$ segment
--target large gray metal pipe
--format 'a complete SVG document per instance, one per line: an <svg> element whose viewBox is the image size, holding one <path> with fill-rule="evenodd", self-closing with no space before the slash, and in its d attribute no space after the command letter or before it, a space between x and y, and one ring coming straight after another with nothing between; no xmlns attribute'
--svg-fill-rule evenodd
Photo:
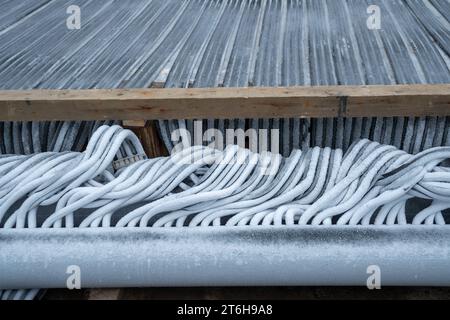
<svg viewBox="0 0 450 320"><path fill-rule="evenodd" d="M368 277L367 268L372 265L380 266L381 274L381 285L450 286L450 227L422 226L359 227L253 227L231 228L219 227L195 228L71 229L46 229L0 230L0 288L64 288L68 277L67 268L72 265L81 267L81 287L201 286L310 285L365 285Z"/></svg>

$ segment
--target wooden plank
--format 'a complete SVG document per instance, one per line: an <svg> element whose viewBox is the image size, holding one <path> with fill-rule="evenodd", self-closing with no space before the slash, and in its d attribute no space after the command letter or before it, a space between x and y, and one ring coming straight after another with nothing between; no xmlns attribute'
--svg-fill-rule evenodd
<svg viewBox="0 0 450 320"><path fill-rule="evenodd" d="M142 89L80 90L40 90L18 91L0 91L0 120L7 121L68 120L147 120L156 119L239 118L328 117L393 116L443 116L450 115L450 84L433 85L360 86L306 87L272 88L228 88Z"/></svg>

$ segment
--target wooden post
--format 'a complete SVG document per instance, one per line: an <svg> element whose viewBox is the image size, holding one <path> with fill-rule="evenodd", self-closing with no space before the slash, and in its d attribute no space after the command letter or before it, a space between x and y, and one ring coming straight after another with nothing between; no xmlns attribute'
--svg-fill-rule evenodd
<svg viewBox="0 0 450 320"><path fill-rule="evenodd" d="M123 126L133 131L137 135L141 142L148 157L151 158L166 156L169 154L166 148L159 135L157 130L155 121L146 121L142 120L140 121L123 121Z"/></svg>

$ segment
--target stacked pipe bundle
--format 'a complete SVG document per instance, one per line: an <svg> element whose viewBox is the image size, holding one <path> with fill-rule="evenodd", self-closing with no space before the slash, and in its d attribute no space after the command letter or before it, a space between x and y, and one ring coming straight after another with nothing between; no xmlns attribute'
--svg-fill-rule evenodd
<svg viewBox="0 0 450 320"><path fill-rule="evenodd" d="M279 150L272 150L270 140L275 137L268 135L268 144L269 150L280 153L286 157L295 149L303 149L316 146L337 149L341 149L345 152L356 140L367 139L384 144L392 145L411 154L416 154L429 148L450 145L450 117L371 117L369 118L343 118L301 119L297 118L275 119L238 119L224 120L220 119L200 120L202 124L200 133L203 137L207 131L212 129L220 131L224 140L219 143L226 146L226 130L234 130L239 129L244 130L253 129L258 133L262 130L270 131L275 129L280 132L276 137L276 146L279 146ZM170 152L179 141L178 136L172 134L179 129L184 129L191 134L189 138L182 138L192 143L195 133L194 120L167 120L158 122L161 137ZM210 141L203 141L204 146Z"/></svg>
<svg viewBox="0 0 450 320"><path fill-rule="evenodd" d="M112 121L56 121L38 122L40 121L24 122L0 122L0 154L29 154L50 151L56 152L67 151L80 151L84 150L90 137L101 125L117 124L120 122Z"/></svg>

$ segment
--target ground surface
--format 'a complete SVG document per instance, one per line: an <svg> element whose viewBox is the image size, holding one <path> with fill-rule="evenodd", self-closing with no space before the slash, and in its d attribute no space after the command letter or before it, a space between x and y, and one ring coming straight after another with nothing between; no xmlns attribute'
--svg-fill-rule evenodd
<svg viewBox="0 0 450 320"><path fill-rule="evenodd" d="M76 290L72 291L61 289L49 289L43 298L47 300L74 299L134 299L138 300L157 299L205 299L207 300L222 299L296 299L313 300L320 299L324 300L329 299L365 299L369 300L378 299L405 299L409 300L424 299L450 299L450 288L413 288L395 287L382 288L381 290L371 291L365 288L347 287L267 287L253 288L238 287L234 288L139 288L116 290L117 289L97 290Z"/></svg>

